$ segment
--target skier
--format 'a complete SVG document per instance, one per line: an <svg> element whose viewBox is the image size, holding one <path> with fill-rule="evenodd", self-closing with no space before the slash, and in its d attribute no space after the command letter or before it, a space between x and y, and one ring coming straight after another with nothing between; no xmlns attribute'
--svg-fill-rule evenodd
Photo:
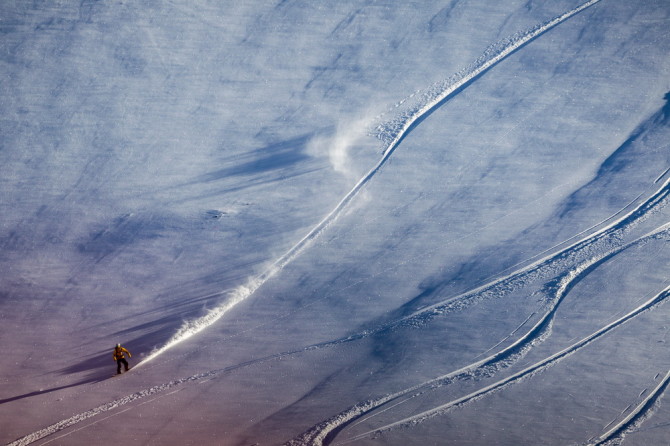
<svg viewBox="0 0 670 446"><path fill-rule="evenodd" d="M113 359L117 362L117 374L121 374L121 366L123 363L125 367L125 371L129 371L129 365L126 359L124 354L127 353L129 358L132 357L131 353L126 349L119 344L118 343L114 349L113 355Z"/></svg>

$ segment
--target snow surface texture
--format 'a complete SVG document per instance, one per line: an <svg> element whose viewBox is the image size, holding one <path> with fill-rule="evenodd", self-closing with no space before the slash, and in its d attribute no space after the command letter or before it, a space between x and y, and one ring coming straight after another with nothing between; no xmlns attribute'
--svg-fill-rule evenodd
<svg viewBox="0 0 670 446"><path fill-rule="evenodd" d="M670 31L670 4L664 1L519 1L497 2L451 0L443 3L351 2L222 3L218 2L87 2L3 3L0 7L2 34L2 127L1 332L3 341L0 431L5 444L489 444L665 444L670 437L664 396L670 377L667 351L670 241ZM112 379L111 349L119 341L133 353L130 374Z"/></svg>

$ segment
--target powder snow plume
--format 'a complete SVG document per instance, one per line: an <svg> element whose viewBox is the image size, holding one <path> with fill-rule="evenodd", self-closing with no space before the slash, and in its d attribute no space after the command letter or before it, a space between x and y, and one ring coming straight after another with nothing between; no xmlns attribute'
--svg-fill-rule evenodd
<svg viewBox="0 0 670 446"><path fill-rule="evenodd" d="M215 308L208 311L206 315L196 319L186 321L172 337L162 346L153 350L149 355L135 367L138 367L152 360L167 350L179 343L186 340L217 321L232 308L247 298L257 290L277 269L272 268L264 274L249 281L248 285L241 285L230 292L225 302Z"/></svg>

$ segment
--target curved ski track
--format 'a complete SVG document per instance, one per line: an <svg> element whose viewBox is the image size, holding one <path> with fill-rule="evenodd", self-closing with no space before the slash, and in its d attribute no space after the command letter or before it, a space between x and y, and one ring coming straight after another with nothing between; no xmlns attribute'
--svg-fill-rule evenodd
<svg viewBox="0 0 670 446"><path fill-rule="evenodd" d="M387 144L382 156L375 166L357 182L333 209L300 240L281 256L263 273L251 279L247 285L239 287L230 294L226 302L210 311L200 318L186 322L165 344L152 352L139 366L153 359L179 343L198 333L216 322L233 307L250 296L263 284L289 263L330 225L337 219L347 205L357 196L360 191L377 173L412 129L448 99L460 91L485 72L532 40L587 8L602 0L589 0L576 8L561 15L524 33L512 36L489 47L482 56L469 67L453 76L441 84L434 87L434 91L424 98L420 107L403 116L392 131L393 138Z"/></svg>
<svg viewBox="0 0 670 446"><path fill-rule="evenodd" d="M339 431L354 421L379 408L402 397L412 394L410 399L421 394L421 390L471 377L479 372L491 374L505 367L519 357L535 343L541 341L545 335L557 310L564 298L575 285L598 266L622 251L642 243L661 234L670 232L670 222L647 234L626 244L612 248L593 257L587 258L556 280L550 280L549 284L557 281L557 285L548 285L552 290L551 302L545 312L531 328L508 346L485 358L438 377L375 400L357 405L312 428L287 444L293 446L306 444L313 445L330 444ZM644 203L613 225L562 251L545 260L539 265L531 265L529 270L522 270L507 278L481 289L474 295L469 293L449 300L450 305L454 303L454 299L475 298L485 293L491 293L493 289L505 282L520 280L522 276L543 268L551 268L554 260L580 255L581 248L591 245L595 240L602 239L604 234L610 234L609 239L616 239L619 232L624 232L637 220L646 215L657 205L666 202L670 191L670 179L665 185ZM575 344L562 352L547 359L537 369L541 368L576 351L602 335L655 305L667 297L670 286L649 302L585 339ZM429 317L441 303L407 318ZM512 375L511 379L503 380L505 385L529 373L519 372L520 376ZM389 425L389 428L419 420L412 418ZM514 332L518 331L534 315L530 315ZM433 410L438 412L450 407L441 406ZM508 287L504 286L501 289L502 293ZM659 196L667 199L659 200Z"/></svg>
<svg viewBox="0 0 670 446"><path fill-rule="evenodd" d="M622 233L629 231L636 223L652 214L658 207L668 204L670 193L670 178L646 200L631 211L599 231L572 245L525 268L471 292L452 298L397 321L344 338L312 345L297 350L280 353L226 368L214 370L164 383L126 396L65 419L10 443L11 446L26 445L86 420L149 396L164 392L187 383L211 379L226 372L270 360L316 349L328 347L364 338L373 334L394 329L412 319L426 320L439 314L446 308L460 300L483 298L488 294L504 292L515 282L530 274L541 274L543 270L553 270L556 262L565 261L571 257L584 257L584 253L598 241L616 241ZM374 401L362 403L318 425L288 443L292 445L305 444L317 445L329 443L339 429L390 402L436 384L445 384L461 377L469 376L479 369L505 367L504 361L508 361L541 338L562 299L576 283L597 266L623 250L670 230L670 222L645 235L622 246L614 247L595 257L588 257L561 277L553 292L552 302L545 314L523 335L507 347L481 360L441 376ZM511 376L469 395L408 419L402 420L382 428L387 429L403 424L425 418L483 396L530 375L571 354L620 325L660 303L670 294L670 286L652 299L616 321L604 327L566 349ZM624 419L615 433L619 432L629 424ZM654 394L661 393L664 387L658 387ZM638 413L648 406L640 406ZM602 253L603 246L597 246ZM519 330L525 323L515 329Z"/></svg>
<svg viewBox="0 0 670 446"><path fill-rule="evenodd" d="M387 145L380 160L310 232L279 258L262 274L252 279L246 287L240 287L231 294L225 303L201 318L188 322L162 347L156 350L139 365L144 364L178 343L199 332L217 321L231 308L254 293L260 286L289 263L331 224L383 166L405 137L429 114L487 70L530 41L578 13L600 1L592 0L525 33L505 40L493 46L469 68L448 80L418 108L402 118L395 131L395 136ZM555 267L555 263L577 254L601 240L607 241L616 232L625 231L628 226L649 213L660 203L666 201L670 189L668 180L655 194L635 209L606 227L567 247L532 264L474 290L423 309L392 323L345 338L313 345L298 350L276 354L235 366L211 371L175 380L134 393L73 416L14 441L9 445L26 445L90 418L154 394L160 393L189 382L210 379L227 371L280 357L357 340L382 331L396 328L411 320L426 320L460 305L470 299L487 298L492 292L507 288L530 274L540 274ZM361 404L317 426L288 444L321 444L330 442L329 434L385 404L439 382L447 382L478 369L499 364L517 354L541 337L563 297L582 276L607 258L645 239L668 229L666 225L653 232L624 246L611 249L601 257L584 261L562 279L547 312L529 330L510 345L481 360L455 371L380 399ZM536 372L574 352L613 329L663 301L670 293L670 286L649 301L626 315L558 353L515 374L474 393L409 418L393 423L382 428L387 429L427 417L480 397ZM616 427L618 432L631 420L625 420ZM666 388L660 385L651 395L656 395ZM355 438L361 438L370 432Z"/></svg>
<svg viewBox="0 0 670 446"><path fill-rule="evenodd" d="M627 429L643 418L645 414L663 394L665 390L670 382L670 371L668 371L663 379L659 383L651 393L632 410L630 414L609 430L596 439L589 442L587 446L595 446L603 444L618 437L623 437Z"/></svg>
<svg viewBox="0 0 670 446"><path fill-rule="evenodd" d="M574 353L610 331L666 300L670 295L670 285L654 297L622 317L594 332L586 337L564 349L522 370L477 391L434 408L365 433L360 434L339 444L342 444L358 440L374 434L389 430L395 427L421 421L444 412L451 408L460 406L502 388L523 378L534 374L544 369L550 365ZM621 426L627 425L630 419L622 421ZM662 386L653 395L657 396L658 391L666 387ZM613 432L618 432L619 428ZM636 412L635 416L640 415Z"/></svg>
<svg viewBox="0 0 670 446"><path fill-rule="evenodd" d="M332 346L360 339L382 331L394 329L412 319L426 320L433 317L458 300L470 299L491 293L499 287L502 292L524 276L537 273L544 269L552 270L555 262L583 255L581 251L594 245L598 241L617 240L619 235L629 230L639 221L646 218L660 206L667 204L670 193L670 178L656 192L634 209L606 227L578 242L521 270L471 292L452 298L394 322L344 338L308 346L302 349L280 353L234 366L215 370L175 380L139 391L60 421L10 443L11 446L26 445L86 420L149 396L164 392L189 382L208 380L229 371L262 362L316 349ZM609 258L630 247L670 230L670 222L645 235L622 246L612 248L597 257L588 258L563 276L555 288L552 304L541 319L528 331L507 347L481 360L436 378L377 400L360 404L320 424L288 444L330 444L329 434L374 410L401 397L439 383L445 384L461 377L469 376L478 369L498 366L523 350L541 337L561 301L570 289L590 271ZM670 294L670 287L666 287L661 293L626 315L558 353L511 376L471 394L415 416L386 426L381 429L390 429L396 426L429 417L453 407L459 406L541 370L551 364L575 352L606 333L665 300ZM627 419L618 425L617 434L631 422ZM657 396L666 386L657 388L652 394ZM638 415L647 405L638 407ZM378 432L378 429L355 438Z"/></svg>
<svg viewBox="0 0 670 446"><path fill-rule="evenodd" d="M522 269L475 289L425 308L398 320L366 332L333 342L345 342L374 334L416 321L425 322L431 318L453 309L461 309L473 301L499 296L508 292L532 278L562 271L566 264L577 263L576 267L569 269L567 273L560 273L557 280L551 279L549 283L556 282L549 307L541 318L523 335L507 347L483 359L446 374L387 396L355 406L312 428L288 444L292 445L307 444L314 445L329 444L340 429L378 408L407 395L438 384L445 384L461 378L469 377L478 370L486 370L490 373L512 361L533 343L541 339L563 298L576 283L603 262L622 251L670 229L670 223L661 226L654 231L623 246L616 246L620 237L669 201L670 191L670 178L642 203L594 233L555 253L538 260ZM594 256L593 251L600 253Z"/></svg>

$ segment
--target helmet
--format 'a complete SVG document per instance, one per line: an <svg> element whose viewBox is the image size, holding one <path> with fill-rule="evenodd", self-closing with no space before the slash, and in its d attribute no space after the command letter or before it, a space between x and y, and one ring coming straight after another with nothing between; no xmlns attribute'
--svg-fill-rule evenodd
<svg viewBox="0 0 670 446"><path fill-rule="evenodd" d="M118 343L117 342L116 347L121 347L121 345L122 344Z"/></svg>

